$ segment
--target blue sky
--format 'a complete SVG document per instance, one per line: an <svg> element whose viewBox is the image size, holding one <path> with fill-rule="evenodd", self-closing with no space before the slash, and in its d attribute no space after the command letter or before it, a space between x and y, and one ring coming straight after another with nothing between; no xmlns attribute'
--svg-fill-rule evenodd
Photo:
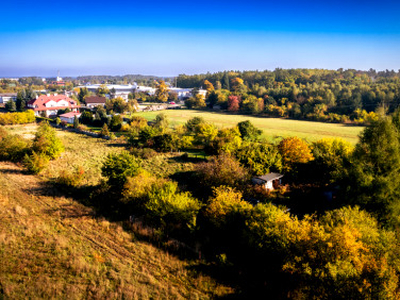
<svg viewBox="0 0 400 300"><path fill-rule="evenodd" d="M150 74L163 76L232 70L259 70L281 68L319 68L334 69L341 68L370 69L400 69L400 4L395 1L334 1L327 3L323 1L203 1L150 1L51 1L18 1L2 3L2 18L0 22L0 76L55 76L58 70L65 76L100 74L120 75L129 74Z"/></svg>

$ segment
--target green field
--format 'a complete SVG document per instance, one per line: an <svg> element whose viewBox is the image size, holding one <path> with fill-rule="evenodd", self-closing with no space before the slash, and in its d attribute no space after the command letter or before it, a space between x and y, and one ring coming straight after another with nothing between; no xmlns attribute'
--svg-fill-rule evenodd
<svg viewBox="0 0 400 300"><path fill-rule="evenodd" d="M271 141L278 140L282 137L295 136L302 138L308 141L314 141L322 138L335 137L342 138L354 144L358 142L358 136L364 127L356 126L349 126L342 124L337 124L317 122L294 120L275 118L269 118L252 116L225 114L227 113L210 112L191 110L167 110L162 112L169 116L172 126L186 122L188 119L199 116L221 128L233 126L242 121L249 120L257 127L263 130L263 136ZM142 116L149 120L153 120L159 112L145 112L134 114Z"/></svg>

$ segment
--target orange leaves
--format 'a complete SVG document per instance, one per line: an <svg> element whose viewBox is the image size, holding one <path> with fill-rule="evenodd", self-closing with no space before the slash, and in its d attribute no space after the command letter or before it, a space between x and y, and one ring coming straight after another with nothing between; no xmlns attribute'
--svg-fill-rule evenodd
<svg viewBox="0 0 400 300"><path fill-rule="evenodd" d="M296 164L302 163L306 163L314 159L314 158L308 145L306 142L297 137L289 137L283 139L278 146L279 151L282 156L283 163L284 167L283 167L286 172L292 171Z"/></svg>

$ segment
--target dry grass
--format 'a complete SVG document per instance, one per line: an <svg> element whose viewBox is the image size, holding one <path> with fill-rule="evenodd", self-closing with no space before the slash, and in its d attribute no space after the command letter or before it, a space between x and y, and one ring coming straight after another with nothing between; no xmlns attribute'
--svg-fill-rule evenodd
<svg viewBox="0 0 400 300"><path fill-rule="evenodd" d="M40 177L23 174L18 166L10 163L0 163L0 178L2 185L0 192L0 297L2 292L6 298L64 298L73 299L92 298L113 299L118 298L141 299L160 298L164 299L209 298L232 293L232 289L217 283L207 276L194 276L188 269L188 262L182 261L171 255L146 243L135 241L130 234L124 231L119 224L111 223L101 218L96 218L91 210L68 198L43 195L43 181ZM59 164L65 164L68 160L64 157ZM95 164L97 157L87 164ZM108 147L106 143L100 147Z"/></svg>

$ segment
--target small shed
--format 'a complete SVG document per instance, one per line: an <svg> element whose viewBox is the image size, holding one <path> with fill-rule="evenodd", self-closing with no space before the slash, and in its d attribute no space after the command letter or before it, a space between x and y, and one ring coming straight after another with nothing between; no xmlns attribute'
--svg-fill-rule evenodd
<svg viewBox="0 0 400 300"><path fill-rule="evenodd" d="M265 175L254 177L253 176L252 182L253 184L262 185L268 190L273 190L278 186L281 184L281 178L285 175L278 173L273 173L273 172Z"/></svg>

